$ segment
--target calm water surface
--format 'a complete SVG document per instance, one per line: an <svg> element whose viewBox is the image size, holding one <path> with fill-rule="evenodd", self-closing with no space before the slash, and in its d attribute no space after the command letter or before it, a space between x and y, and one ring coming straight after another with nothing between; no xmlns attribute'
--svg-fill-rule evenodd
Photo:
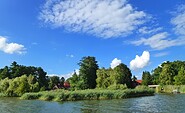
<svg viewBox="0 0 185 113"><path fill-rule="evenodd" d="M166 95L162 94L157 94L154 96L144 97L127 99L115 100L103 100L97 101L99 100L85 101L65 102L63 103L34 100L20 100L16 98L0 98L0 113L185 113L185 94Z"/></svg>

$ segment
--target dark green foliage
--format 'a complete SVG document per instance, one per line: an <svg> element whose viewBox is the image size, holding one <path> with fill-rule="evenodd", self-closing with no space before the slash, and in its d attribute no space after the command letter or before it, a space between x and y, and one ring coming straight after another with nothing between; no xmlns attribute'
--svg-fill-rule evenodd
<svg viewBox="0 0 185 113"><path fill-rule="evenodd" d="M81 84L80 83L81 89L92 89L96 87L96 77L97 79L96 70L98 69L98 65L96 60L95 57L87 56L89 57L83 57L79 64L80 68L79 72L79 76L80 78L79 77Z"/></svg>
<svg viewBox="0 0 185 113"><path fill-rule="evenodd" d="M102 68L102 69L97 70L97 78L96 80L97 84L97 88L106 88L112 85L117 85L122 84L122 85L126 84L128 88L131 88L132 84L132 78L131 80L132 75L130 70L126 65L121 63L121 64L116 67L113 69L109 68L109 69Z"/></svg>
<svg viewBox="0 0 185 113"><path fill-rule="evenodd" d="M159 66L155 69L152 71L153 84L169 85L184 85L185 83L185 79L183 79L184 77L183 72L185 68L185 61L177 61L171 62L168 61L163 63L162 62L161 66Z"/></svg>
<svg viewBox="0 0 185 113"><path fill-rule="evenodd" d="M128 88L131 88L132 78L131 80L132 75L130 69L124 64L122 63L113 69L112 78L114 78L115 82L114 80L114 83L119 84L126 84Z"/></svg>
<svg viewBox="0 0 185 113"><path fill-rule="evenodd" d="M52 76L48 78L50 79L49 83L49 89L53 89L54 86L59 84L60 82L60 78L57 76Z"/></svg>
<svg viewBox="0 0 185 113"><path fill-rule="evenodd" d="M145 71L144 71L142 75L142 85L146 85L145 86L153 84L152 83L152 77L150 73L151 72Z"/></svg>
<svg viewBox="0 0 185 113"><path fill-rule="evenodd" d="M175 81L175 83L173 84L180 85L184 85L185 83L185 67L181 67L181 68L178 73L178 75L174 77Z"/></svg>

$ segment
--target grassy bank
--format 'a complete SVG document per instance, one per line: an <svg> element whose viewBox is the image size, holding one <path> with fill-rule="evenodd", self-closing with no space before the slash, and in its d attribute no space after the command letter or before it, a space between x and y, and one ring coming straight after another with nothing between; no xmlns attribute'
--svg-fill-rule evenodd
<svg viewBox="0 0 185 113"><path fill-rule="evenodd" d="M85 100L94 100L111 99L119 99L135 97L145 96L149 96L154 95L154 90L147 88L136 88L138 89L134 89L118 90L107 90L95 89L71 91L61 90L47 91L35 93L26 93L21 96L21 99L35 99L51 101L68 101Z"/></svg>
<svg viewBox="0 0 185 113"><path fill-rule="evenodd" d="M174 91L172 90L177 90L181 93L185 93L185 85L165 85L163 86L159 86L156 90L158 91L156 92L163 93L171 93ZM163 90L162 91L162 89L163 89Z"/></svg>

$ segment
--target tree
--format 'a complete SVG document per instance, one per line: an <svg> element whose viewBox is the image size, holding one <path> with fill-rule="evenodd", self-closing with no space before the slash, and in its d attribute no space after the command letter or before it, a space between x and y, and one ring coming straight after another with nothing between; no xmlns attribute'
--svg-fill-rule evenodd
<svg viewBox="0 0 185 113"><path fill-rule="evenodd" d="M128 88L131 88L132 84L132 78L131 80L132 75L130 69L124 64L122 63L113 69L113 74L112 72L113 75L111 77L114 81L115 84L126 84Z"/></svg>
<svg viewBox="0 0 185 113"><path fill-rule="evenodd" d="M112 82L110 78L110 71L112 71L112 69L108 69L102 68L103 69L98 69L97 72L97 79L96 80L97 84L97 88L105 88L109 87L112 83L110 82Z"/></svg>
<svg viewBox="0 0 185 113"><path fill-rule="evenodd" d="M4 68L0 70L0 79L4 79L8 77L9 78L11 78L10 75L11 77L9 68L10 67L6 66Z"/></svg>
<svg viewBox="0 0 185 113"><path fill-rule="evenodd" d="M80 88L85 89L92 89L96 87L96 77L97 79L96 70L98 69L98 65L96 60L95 57L87 56L89 57L83 57L79 64L80 67L79 72L80 81L83 83L81 83L82 87Z"/></svg>
<svg viewBox="0 0 185 113"><path fill-rule="evenodd" d="M160 83L160 84L165 85L173 85L174 81L175 71L174 72L174 67L172 65L168 64L164 65L164 67L162 69L162 73L161 71L159 79Z"/></svg>
<svg viewBox="0 0 185 113"><path fill-rule="evenodd" d="M152 77L150 73L151 72L145 71L144 71L142 75L142 85L147 85L145 86L150 85L152 84Z"/></svg>
<svg viewBox="0 0 185 113"><path fill-rule="evenodd" d="M185 85L185 67L181 67L180 71L179 69L178 75L174 77L175 81L174 84L177 85Z"/></svg>
<svg viewBox="0 0 185 113"><path fill-rule="evenodd" d="M75 71L74 72L72 76L73 77L68 78L67 80L70 84L71 89L81 89L80 86L81 81L80 80L79 76L77 75Z"/></svg>
<svg viewBox="0 0 185 113"><path fill-rule="evenodd" d="M159 78L161 71L162 73L162 68L163 67L159 66L153 70L152 73L152 83L155 84L159 84Z"/></svg>
<svg viewBox="0 0 185 113"><path fill-rule="evenodd" d="M48 78L50 79L49 83L49 89L53 89L54 86L59 84L60 82L60 78L57 76L52 76Z"/></svg>

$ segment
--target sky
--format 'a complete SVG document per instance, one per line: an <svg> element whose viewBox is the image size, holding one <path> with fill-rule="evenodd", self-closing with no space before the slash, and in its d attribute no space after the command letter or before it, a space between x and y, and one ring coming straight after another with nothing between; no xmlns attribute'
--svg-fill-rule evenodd
<svg viewBox="0 0 185 113"><path fill-rule="evenodd" d="M22 0L0 0L0 69L11 64L14 61L21 65L42 67L46 71L49 76L52 75L64 76L66 78L70 77L73 72L79 70L78 62L85 56L94 56L98 62L99 67L113 68L122 63L126 64L131 70L133 75L137 76L140 80L143 71L151 71L165 61L185 60L185 56L184 52L185 48L185 0L28 0L30 1Z"/></svg>

